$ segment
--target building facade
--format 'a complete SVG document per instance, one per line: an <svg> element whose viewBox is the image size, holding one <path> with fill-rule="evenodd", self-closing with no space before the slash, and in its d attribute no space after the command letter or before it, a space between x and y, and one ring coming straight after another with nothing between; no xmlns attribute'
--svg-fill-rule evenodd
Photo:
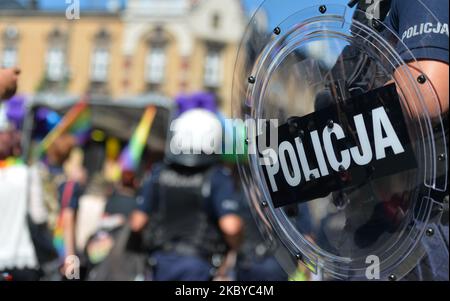
<svg viewBox="0 0 450 301"><path fill-rule="evenodd" d="M0 9L0 63L3 67L18 66L22 69L19 85L19 93L34 95L41 92L72 95L95 94L105 95L113 101L122 97L141 96L148 94L160 94L172 98L181 92L206 91L215 92L225 113L230 111L233 72L239 43L247 22L240 0L129 0L122 6L114 1L105 0L104 8L81 8L79 19L67 19L65 10L45 10L38 7L25 7L11 5Z"/></svg>

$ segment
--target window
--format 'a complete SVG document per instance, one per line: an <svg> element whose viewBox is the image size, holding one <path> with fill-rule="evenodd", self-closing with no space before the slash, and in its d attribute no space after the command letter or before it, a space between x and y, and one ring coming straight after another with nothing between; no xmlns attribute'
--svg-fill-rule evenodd
<svg viewBox="0 0 450 301"><path fill-rule="evenodd" d="M166 59L165 48L162 46L156 46L149 49L146 61L146 79L148 83L153 84L160 84L163 82L165 75L166 63Z"/></svg>
<svg viewBox="0 0 450 301"><path fill-rule="evenodd" d="M212 17L212 19L211 24L212 28L217 29L220 27L221 23L221 19L219 14L217 13L215 13Z"/></svg>
<svg viewBox="0 0 450 301"><path fill-rule="evenodd" d="M17 50L15 47L11 46L8 46L3 49L2 64L0 65L4 68L10 68L16 66L17 66Z"/></svg>
<svg viewBox="0 0 450 301"><path fill-rule="evenodd" d="M68 72L68 68L66 65L66 48L67 36L65 32L55 27L49 34L47 41L48 46L46 55L45 60L45 82L43 88L47 90L61 90L65 88L66 81L65 80Z"/></svg>
<svg viewBox="0 0 450 301"><path fill-rule="evenodd" d="M209 49L205 60L204 81L205 86L215 88L221 85L222 75L221 73L222 71L221 53L219 49Z"/></svg>
<svg viewBox="0 0 450 301"><path fill-rule="evenodd" d="M47 55L47 78L52 81L59 81L63 79L64 75L65 68L64 63L64 53L62 48L60 47L51 47L48 52Z"/></svg>
<svg viewBox="0 0 450 301"><path fill-rule="evenodd" d="M94 51L92 56L91 65L91 79L95 82L106 82L106 81L108 77L109 59L109 53L107 49L103 47L97 47Z"/></svg>
<svg viewBox="0 0 450 301"><path fill-rule="evenodd" d="M3 46L1 59L0 63L0 67L9 68L17 66L18 62L18 51L17 47L19 34L17 28L13 26L7 26L4 31L1 38L3 41Z"/></svg>
<svg viewBox="0 0 450 301"><path fill-rule="evenodd" d="M101 95L106 95L110 94L108 86L109 71L111 56L110 58L111 40L112 42L111 36L106 28L101 28L94 37L93 44L93 50L91 54L90 69L90 77L91 81L89 89L89 93Z"/></svg>

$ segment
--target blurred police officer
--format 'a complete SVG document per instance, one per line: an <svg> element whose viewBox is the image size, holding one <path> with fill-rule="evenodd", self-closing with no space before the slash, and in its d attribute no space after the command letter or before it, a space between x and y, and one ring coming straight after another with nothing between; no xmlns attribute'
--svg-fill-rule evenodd
<svg viewBox="0 0 450 301"><path fill-rule="evenodd" d="M236 281L287 281L289 277L277 261L274 255L277 247L276 243L264 237L262 233L259 230L251 213L248 202L245 199L243 192L238 195L240 195L241 215L245 223L243 242L238 252L236 268Z"/></svg>
<svg viewBox="0 0 450 301"><path fill-rule="evenodd" d="M237 249L239 244L242 222L238 215L239 205L234 198L234 185L229 172L217 164L218 158L213 154L221 140L222 129L219 121L215 114L207 110L194 108L181 114L171 125L172 132L165 162L154 165L151 175L144 183L138 202L138 210L133 213L131 219L131 229L136 232L143 230L145 226L149 225L151 257L153 264L153 281L205 281L213 278L215 269L219 267L226 252Z"/></svg>

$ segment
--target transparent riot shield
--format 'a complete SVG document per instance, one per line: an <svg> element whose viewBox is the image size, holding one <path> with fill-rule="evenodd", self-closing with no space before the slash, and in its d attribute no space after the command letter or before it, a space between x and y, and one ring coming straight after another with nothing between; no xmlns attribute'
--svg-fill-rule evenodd
<svg viewBox="0 0 450 301"><path fill-rule="evenodd" d="M405 34L417 34L414 50L404 43L405 38L386 22L382 11L388 9L354 1L328 1L266 0L256 11L246 31L238 55L234 79L233 102L234 117L245 121L247 151L238 163L242 181L256 218L268 239L279 239L288 251L280 259L291 273L301 261L314 273L323 273L323 279L366 280L399 280L412 271L426 254L426 240L435 236L434 224L439 224L448 202L446 196L448 155L446 135L438 98L432 84L420 69L421 60L433 49L424 47L431 36L424 31L443 30L443 23L419 0L407 1L423 8L423 26ZM448 265L448 252L443 264Z"/></svg>

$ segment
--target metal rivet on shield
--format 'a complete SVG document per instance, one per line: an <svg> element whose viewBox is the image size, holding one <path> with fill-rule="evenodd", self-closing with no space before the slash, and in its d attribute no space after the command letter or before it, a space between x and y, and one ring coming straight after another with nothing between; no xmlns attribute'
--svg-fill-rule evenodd
<svg viewBox="0 0 450 301"><path fill-rule="evenodd" d="M421 74L417 79L418 83L423 84L427 81L425 80L427 80L425 75Z"/></svg>
<svg viewBox="0 0 450 301"><path fill-rule="evenodd" d="M444 161L445 159L445 154L439 154L438 159L440 161Z"/></svg>
<svg viewBox="0 0 450 301"><path fill-rule="evenodd" d="M273 32L275 35L279 35L281 32L281 31L280 27L276 27L273 31Z"/></svg>
<svg viewBox="0 0 450 301"><path fill-rule="evenodd" d="M449 196L448 195L444 198L443 202L444 204L448 204L449 202Z"/></svg>
<svg viewBox="0 0 450 301"><path fill-rule="evenodd" d="M305 132L302 130L300 130L299 133L298 132L300 138L304 138Z"/></svg>
<svg viewBox="0 0 450 301"><path fill-rule="evenodd" d="M397 279L397 278L394 274L390 274L392 275L389 275L388 279L391 281L396 281Z"/></svg>
<svg viewBox="0 0 450 301"><path fill-rule="evenodd" d="M324 14L326 12L327 8L325 5L321 5L319 8L319 12L322 14Z"/></svg>
<svg viewBox="0 0 450 301"><path fill-rule="evenodd" d="M373 18L372 21L372 26L375 30L380 31L381 31L382 27L382 23L377 19Z"/></svg>
<svg viewBox="0 0 450 301"><path fill-rule="evenodd" d="M254 84L256 82L256 78L254 76L250 76L248 79L248 81L250 84Z"/></svg>
<svg viewBox="0 0 450 301"><path fill-rule="evenodd" d="M298 253L295 255L295 256L297 260L302 260L303 258L302 254Z"/></svg>
<svg viewBox="0 0 450 301"><path fill-rule="evenodd" d="M333 120L329 120L327 123L327 127L331 129L334 127L334 121Z"/></svg>
<svg viewBox="0 0 450 301"><path fill-rule="evenodd" d="M298 133L298 129L299 125L298 124L295 120L291 119L288 120L289 131L291 135L296 135Z"/></svg>
<svg viewBox="0 0 450 301"><path fill-rule="evenodd" d="M261 203L262 207L268 207L268 203L265 201L264 201Z"/></svg>
<svg viewBox="0 0 450 301"><path fill-rule="evenodd" d="M429 237L433 236L434 234L434 229L432 228L428 228L426 231L426 235Z"/></svg>

